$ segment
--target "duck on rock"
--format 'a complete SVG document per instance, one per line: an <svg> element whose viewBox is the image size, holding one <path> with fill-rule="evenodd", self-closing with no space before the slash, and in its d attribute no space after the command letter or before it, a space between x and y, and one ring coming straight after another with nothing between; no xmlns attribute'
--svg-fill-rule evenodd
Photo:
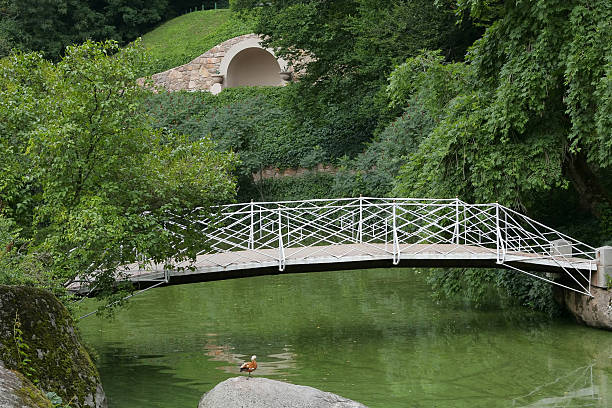
<svg viewBox="0 0 612 408"><path fill-rule="evenodd" d="M250 362L246 362L241 365L240 368L240 372L242 372L247 371L249 374L249 378L251 374L257 367L256 357L257 356L253 355Z"/></svg>

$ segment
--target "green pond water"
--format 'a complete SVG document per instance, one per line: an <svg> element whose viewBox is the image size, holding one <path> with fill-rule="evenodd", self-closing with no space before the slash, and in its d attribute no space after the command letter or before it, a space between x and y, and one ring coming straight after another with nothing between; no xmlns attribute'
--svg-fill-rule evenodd
<svg viewBox="0 0 612 408"><path fill-rule="evenodd" d="M433 301L424 274L412 269L380 269L258 277L154 289L132 299L128 309L120 311L112 321L90 316L80 322L83 337L98 354L97 363L111 408L140 408L144 407L195 408L201 396L221 381L239 375L238 364L256 354L259 366L255 375L323 389L361 402L372 407L518 407L531 406L554 407L612 407L612 333L578 326L569 319L554 319L519 308L490 307L478 310L468 305Z"/></svg>

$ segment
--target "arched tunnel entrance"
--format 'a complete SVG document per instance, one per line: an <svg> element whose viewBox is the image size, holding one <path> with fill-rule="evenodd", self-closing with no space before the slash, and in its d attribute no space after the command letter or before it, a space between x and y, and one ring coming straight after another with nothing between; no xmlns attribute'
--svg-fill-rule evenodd
<svg viewBox="0 0 612 408"><path fill-rule="evenodd" d="M232 58L227 69L226 80L226 87L253 86L280 86L284 84L279 73L281 70L276 58L269 52L261 48L251 47L241 51Z"/></svg>

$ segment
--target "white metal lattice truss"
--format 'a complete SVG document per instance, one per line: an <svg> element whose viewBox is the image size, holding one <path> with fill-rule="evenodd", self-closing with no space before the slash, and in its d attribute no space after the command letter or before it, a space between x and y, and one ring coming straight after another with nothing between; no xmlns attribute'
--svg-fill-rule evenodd
<svg viewBox="0 0 612 408"><path fill-rule="evenodd" d="M360 198L273 202L254 202L228 205L217 208L213 216L199 216L196 211L189 221L178 219L171 223L176 234L195 229L203 238L200 250L192 261L178 263L172 269L159 265L128 268L130 279L136 281L163 279L167 281L174 276L275 267L282 272L288 266L377 261L389 260L393 265L456 266L493 266L512 269L590 296L591 273L596 270L595 249L499 204L468 204L456 199ZM567 275L570 286L562 284L550 276L551 272Z"/></svg>

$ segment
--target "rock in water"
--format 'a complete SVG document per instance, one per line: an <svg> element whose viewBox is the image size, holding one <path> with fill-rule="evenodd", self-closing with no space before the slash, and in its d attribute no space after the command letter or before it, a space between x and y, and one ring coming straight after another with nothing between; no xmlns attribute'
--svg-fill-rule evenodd
<svg viewBox="0 0 612 408"><path fill-rule="evenodd" d="M245 377L234 377L220 383L203 396L197 408L289 408L362 408L367 406L332 393L322 391L312 387L296 385L259 377L253 377L249 379Z"/></svg>
<svg viewBox="0 0 612 408"><path fill-rule="evenodd" d="M32 380L37 380L39 388L47 392L55 392L73 408L107 408L107 403L98 372L89 355L81 343L79 334L69 313L63 305L49 292L29 287L0 285L0 359L5 367L20 372ZM20 334L15 331L17 324L20 328Z"/></svg>

